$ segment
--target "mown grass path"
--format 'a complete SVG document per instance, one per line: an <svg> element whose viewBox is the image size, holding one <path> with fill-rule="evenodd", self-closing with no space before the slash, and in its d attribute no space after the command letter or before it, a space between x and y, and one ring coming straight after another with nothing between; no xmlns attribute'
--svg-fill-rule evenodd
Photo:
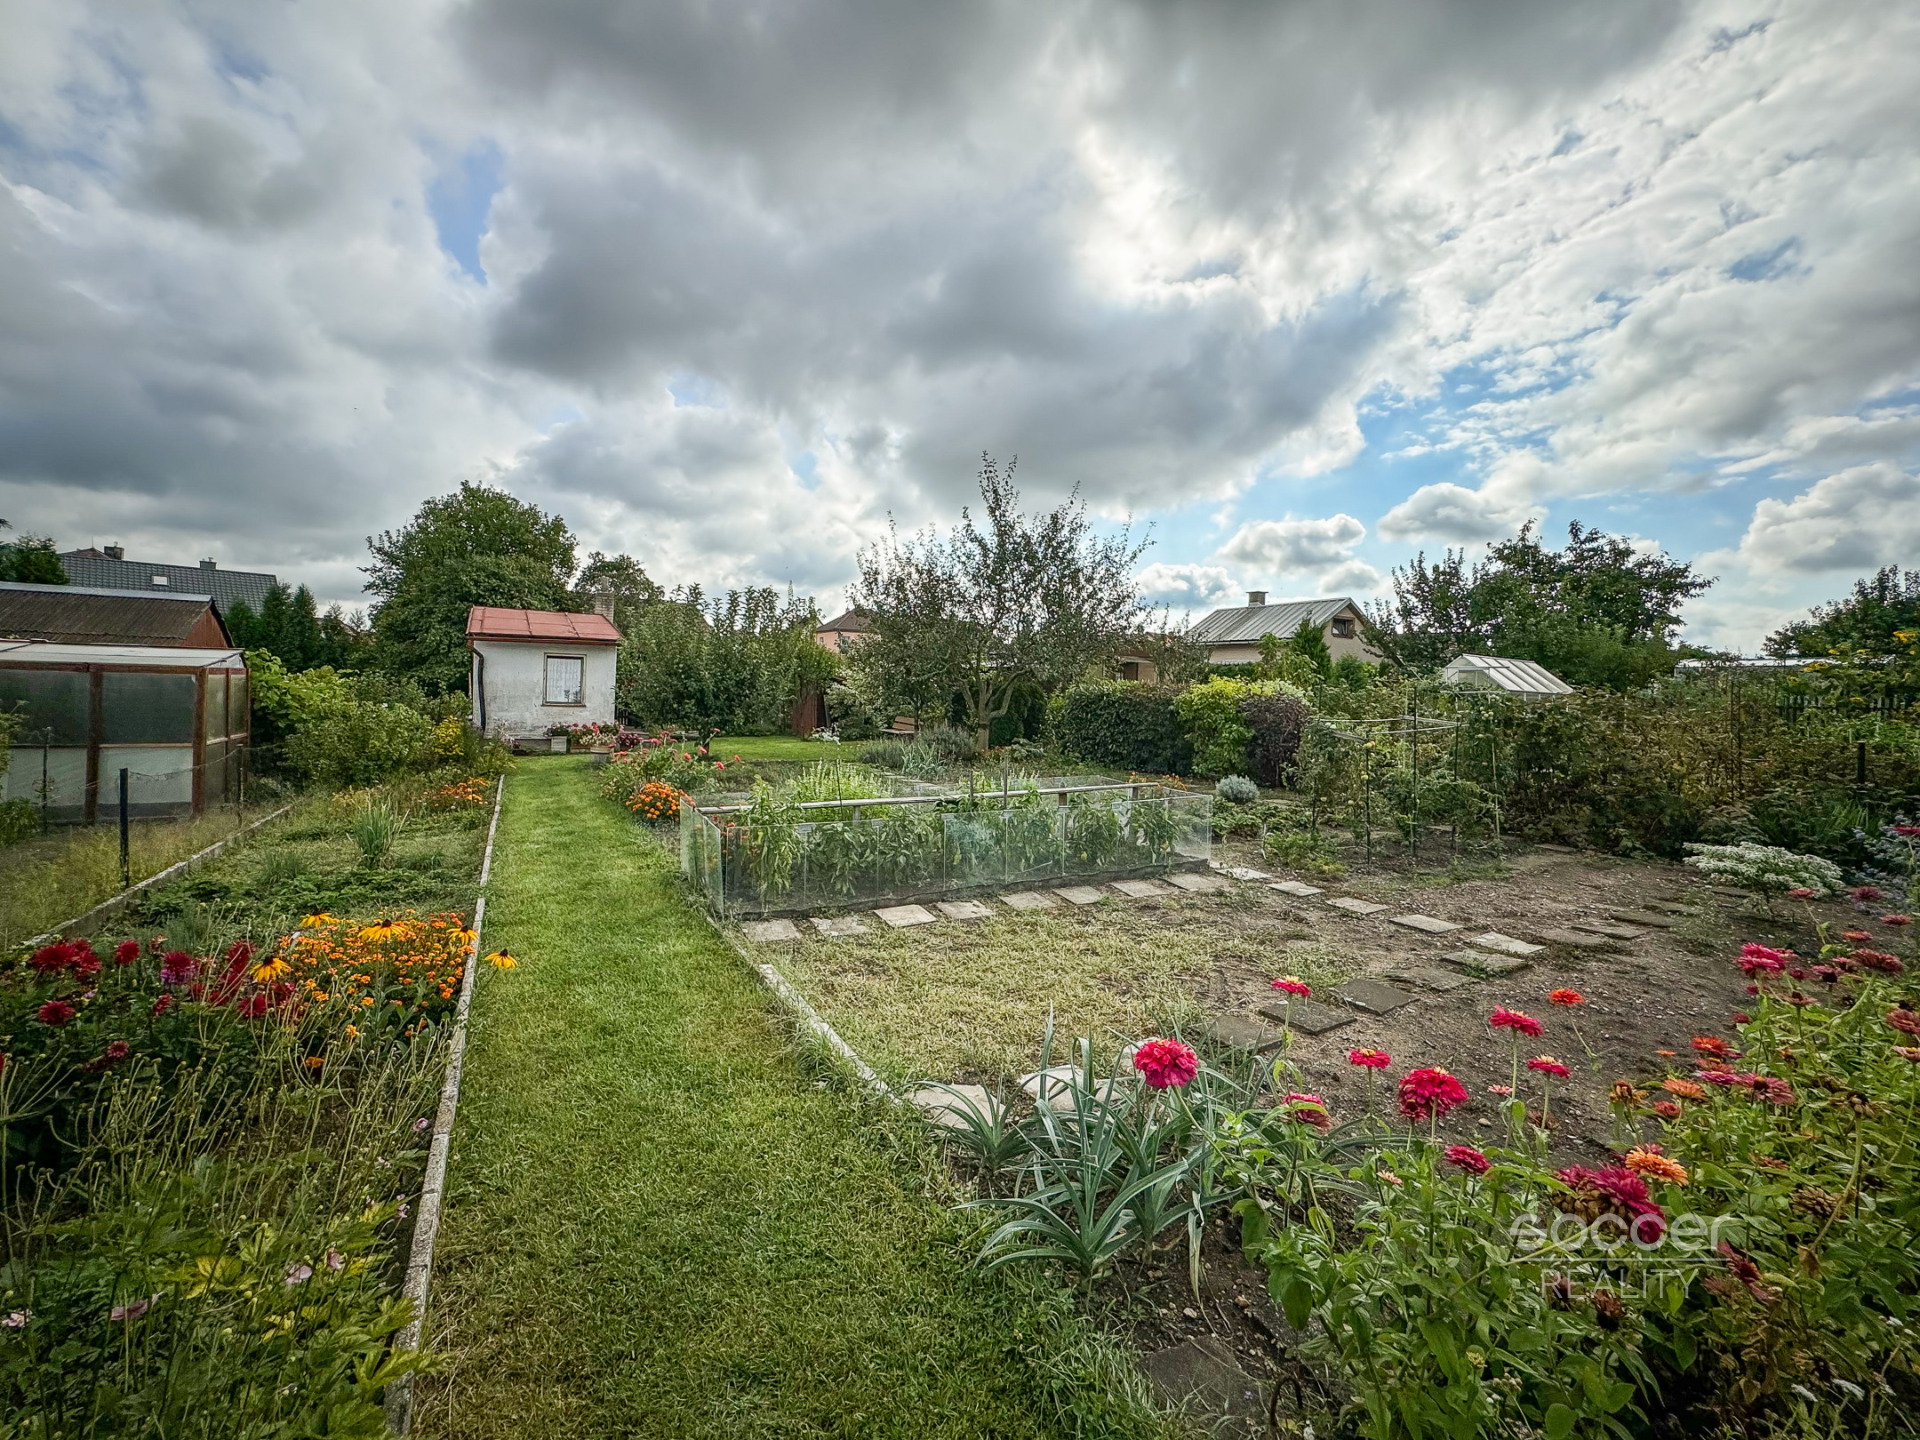
<svg viewBox="0 0 1920 1440"><path fill-rule="evenodd" d="M516 955L520 967L479 977L429 1328L447 1369L422 1387L416 1433L446 1437L769 1436L1013 1436L1139 1433L1127 1406L1102 1391L1098 1353L1055 1292L1027 1279L971 1271L953 1214L918 1188L916 1154L861 1118L855 1098L815 1083L776 1031L761 989L703 919L679 899L670 860L603 801L580 760L523 763L507 781L484 943Z"/></svg>

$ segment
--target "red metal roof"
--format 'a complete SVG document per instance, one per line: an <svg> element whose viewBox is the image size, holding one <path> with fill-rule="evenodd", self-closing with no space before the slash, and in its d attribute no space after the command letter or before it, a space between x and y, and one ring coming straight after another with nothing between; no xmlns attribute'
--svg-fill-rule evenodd
<svg viewBox="0 0 1920 1440"><path fill-rule="evenodd" d="M611 621L598 613L570 613L483 606L475 606L470 609L466 632L469 639L539 642L562 642L570 644L618 644L623 637Z"/></svg>

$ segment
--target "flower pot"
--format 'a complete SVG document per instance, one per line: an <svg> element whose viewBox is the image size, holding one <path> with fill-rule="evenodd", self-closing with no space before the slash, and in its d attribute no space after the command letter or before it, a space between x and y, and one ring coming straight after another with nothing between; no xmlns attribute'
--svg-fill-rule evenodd
<svg viewBox="0 0 1920 1440"><path fill-rule="evenodd" d="M549 749L551 753L562 754L568 753L570 741L569 737L565 735L551 736Z"/></svg>
<svg viewBox="0 0 1920 1440"><path fill-rule="evenodd" d="M590 764L595 767L603 766L609 763L612 755L611 747L598 747L590 750Z"/></svg>

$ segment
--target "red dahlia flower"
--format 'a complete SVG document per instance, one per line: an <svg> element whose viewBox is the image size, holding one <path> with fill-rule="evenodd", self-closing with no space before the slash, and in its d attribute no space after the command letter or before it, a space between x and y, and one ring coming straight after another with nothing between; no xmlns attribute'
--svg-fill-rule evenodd
<svg viewBox="0 0 1920 1440"><path fill-rule="evenodd" d="M141 957L141 947L139 942L130 939L121 941L115 948L114 953L115 964L123 966L134 963Z"/></svg>
<svg viewBox="0 0 1920 1440"><path fill-rule="evenodd" d="M1497 1005L1489 1018L1488 1024L1494 1028L1509 1028L1530 1038L1542 1033L1542 1026L1537 1020L1525 1014Z"/></svg>
<svg viewBox="0 0 1920 1440"><path fill-rule="evenodd" d="M1411 1070L1402 1080L1399 1087L1399 1106L1403 1115L1411 1121L1442 1118L1468 1099L1467 1091L1458 1079L1443 1069L1428 1067Z"/></svg>
<svg viewBox="0 0 1920 1440"><path fill-rule="evenodd" d="M1195 1078L1199 1068L1196 1053L1181 1041L1169 1039L1153 1039L1138 1045L1133 1056L1133 1065L1150 1087L1157 1089L1182 1088Z"/></svg>
<svg viewBox="0 0 1920 1440"><path fill-rule="evenodd" d="M37 1017L40 1022L54 1028L63 1027L72 1020L77 1012L75 1006L64 1000L49 1000L38 1008Z"/></svg>
<svg viewBox="0 0 1920 1440"><path fill-rule="evenodd" d="M1470 1146L1464 1145L1453 1145L1444 1150L1442 1159L1469 1173L1476 1175L1484 1175L1491 1167L1491 1162L1484 1153Z"/></svg>

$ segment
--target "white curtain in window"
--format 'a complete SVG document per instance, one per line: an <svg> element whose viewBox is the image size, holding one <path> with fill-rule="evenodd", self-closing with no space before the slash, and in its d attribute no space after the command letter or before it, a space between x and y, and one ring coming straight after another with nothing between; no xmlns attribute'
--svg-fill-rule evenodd
<svg viewBox="0 0 1920 1440"><path fill-rule="evenodd" d="M583 659L578 657L547 656L546 661L546 704L579 704L583 702Z"/></svg>

